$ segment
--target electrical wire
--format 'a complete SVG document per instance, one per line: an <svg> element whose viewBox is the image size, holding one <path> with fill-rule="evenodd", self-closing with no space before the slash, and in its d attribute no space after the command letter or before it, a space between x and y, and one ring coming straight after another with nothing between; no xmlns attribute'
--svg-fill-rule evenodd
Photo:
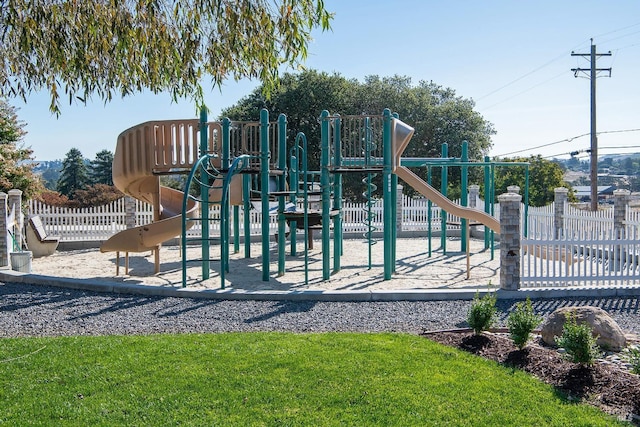
<svg viewBox="0 0 640 427"><path fill-rule="evenodd" d="M584 137L590 135L590 133L585 133L580 135L545 144L529 148L497 155L496 157L503 157L524 152L526 152L559 144L566 142L571 142L576 139ZM596 133L596 135L607 134L621 133L634 132L640 131L640 128L633 128L631 129L614 130L606 131L601 131ZM621 146L617 147L611 146L602 146L598 148L601 149L629 148L640 148L640 146Z"/></svg>
<svg viewBox="0 0 640 427"><path fill-rule="evenodd" d="M565 57L569 53L565 52L552 59L517 78L479 97L474 101L478 102L516 83L537 72L551 64ZM558 75L522 91L503 100L482 109L486 110L527 92L565 74L564 70L561 74ZM634 24L610 31L600 34L595 37L599 38L635 27L640 26L640 22ZM622 35L605 41L605 42L609 42L640 33L640 31L634 31L634 32ZM584 44L586 42L581 42L573 49L567 52L572 52L576 49Z"/></svg>
<svg viewBox="0 0 640 427"><path fill-rule="evenodd" d="M549 143L534 147L526 149L519 150L502 154L495 157L504 157L510 155L534 150L539 148L543 148L567 142L570 142L578 138L584 137L585 136L590 135L590 133L587 133L568 138L563 139L555 142Z"/></svg>
<svg viewBox="0 0 640 427"><path fill-rule="evenodd" d="M562 72L548 79L526 89L511 96L500 101L483 108L482 109L483 111L488 110L494 107L521 95L547 83L550 81L560 77L566 75L566 71L562 71Z"/></svg>

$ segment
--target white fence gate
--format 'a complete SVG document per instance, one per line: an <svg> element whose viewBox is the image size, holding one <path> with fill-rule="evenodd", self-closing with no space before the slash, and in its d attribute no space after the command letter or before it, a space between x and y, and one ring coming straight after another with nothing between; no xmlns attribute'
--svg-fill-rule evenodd
<svg viewBox="0 0 640 427"><path fill-rule="evenodd" d="M555 235L553 205L546 207L529 209L528 226L528 236L521 239L521 278L521 288L551 287L593 287L614 286L635 287L640 286L640 224L638 212L627 208L627 216L622 228L615 229L613 209L607 209L594 212L575 209L569 205L565 206L561 235Z"/></svg>

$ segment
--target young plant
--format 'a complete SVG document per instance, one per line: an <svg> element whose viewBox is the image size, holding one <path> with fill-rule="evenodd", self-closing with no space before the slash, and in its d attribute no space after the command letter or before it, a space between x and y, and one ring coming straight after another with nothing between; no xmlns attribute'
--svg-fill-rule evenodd
<svg viewBox="0 0 640 427"><path fill-rule="evenodd" d="M495 323L496 317L496 309L495 305L497 300L495 294L489 293L480 298L477 292L472 302L467 318L468 323L476 335L478 335L483 331L487 330Z"/></svg>
<svg viewBox="0 0 640 427"><path fill-rule="evenodd" d="M507 320L510 336L516 346L521 350L526 346L534 329L541 323L542 318L534 313L530 299L528 297L525 302L520 302L516 304L516 308L509 316Z"/></svg>
<svg viewBox="0 0 640 427"><path fill-rule="evenodd" d="M640 345L635 347L630 347L624 351L625 355L624 356L627 361L631 364L631 371L632 373L640 375Z"/></svg>
<svg viewBox="0 0 640 427"><path fill-rule="evenodd" d="M574 314L568 314L563 328L563 332L561 336L556 338L557 345L565 349L570 361L584 365L593 365L600 353L599 349L596 343L597 338L593 336L591 327L587 323L577 324Z"/></svg>

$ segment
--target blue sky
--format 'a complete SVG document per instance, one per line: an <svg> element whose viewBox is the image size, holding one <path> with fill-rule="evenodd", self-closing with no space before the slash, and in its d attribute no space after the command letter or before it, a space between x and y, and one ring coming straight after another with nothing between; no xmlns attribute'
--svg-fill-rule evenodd
<svg viewBox="0 0 640 427"><path fill-rule="evenodd" d="M589 149L590 113L589 79L574 77L571 68L589 68L589 61L570 53L588 53L592 37L599 53L611 52L612 56L598 59L598 68L613 68L611 76L597 79L597 106L600 155L640 151L640 3L636 0L569 1L457 0L444 1L426 0L385 1L375 0L325 0L326 8L336 13L331 32L316 31L309 47L308 68L339 73L348 78L362 79L368 75L390 76L394 74L411 77L414 83L424 79L455 90L457 95L475 100L477 111L496 128L491 155L523 155L564 156L571 151ZM143 121L197 117L194 104L189 99L173 104L168 95L139 94L105 104L97 99L86 104L63 105L61 118L50 115L48 93L33 93L25 104L17 100L8 100L19 109L19 117L27 123L25 143L33 149L37 160L61 159L72 148L77 148L89 159L102 149L114 150L117 136L122 131ZM260 84L256 81L229 82L220 89L207 90L206 102L214 115L232 105Z"/></svg>

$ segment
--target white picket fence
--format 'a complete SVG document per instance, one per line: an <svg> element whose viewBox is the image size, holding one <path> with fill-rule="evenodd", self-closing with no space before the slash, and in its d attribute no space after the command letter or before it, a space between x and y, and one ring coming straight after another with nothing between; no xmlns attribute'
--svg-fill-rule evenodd
<svg viewBox="0 0 640 427"><path fill-rule="evenodd" d="M521 287L559 286L568 287L600 287L604 285L615 286L640 286L640 241L637 235L618 234L605 232L600 235L589 231L553 239L523 239L522 244Z"/></svg>
<svg viewBox="0 0 640 427"><path fill-rule="evenodd" d="M121 198L107 205L78 209L51 206L35 200L29 200L28 215L40 215L48 235L60 236L60 242L92 241L103 241L126 228L125 198ZM376 200L371 203L371 216L367 203L358 203L344 202L342 210L343 233L365 234L369 230L383 230L383 200ZM420 198L413 198L403 195L401 203L401 231L428 231L428 200ZM135 200L136 225L144 225L153 221L152 205ZM261 231L261 212L252 209L249 213L250 217L250 235L259 235ZM436 204L431 204L431 231L441 231L441 210ZM201 225L197 222L188 232L188 237L201 237ZM449 229L456 229L455 223L461 220L448 213L446 221ZM270 215L270 234L277 232L277 215ZM214 220L210 225L210 232L213 237L219 233L218 223ZM220 217L218 207L214 205L210 211L210 218L216 219ZM240 224L244 224L244 212L240 208L238 217ZM245 233L241 225L241 236ZM369 216L371 220L370 228L368 220ZM231 213L233 222L234 209Z"/></svg>
<svg viewBox="0 0 640 427"><path fill-rule="evenodd" d="M622 228L615 230L613 208L603 209L596 212L576 209L570 205L566 205L560 235L556 235L554 223L554 204L540 208L530 208L528 215L528 236L521 240L521 284L522 288L553 287L568 287L593 288L606 286L627 287L640 287L640 211L628 208Z"/></svg>
<svg viewBox="0 0 640 427"><path fill-rule="evenodd" d="M554 208L552 204L544 207L529 207L527 218L527 235L522 237L521 264L521 286L530 288L553 286L571 287L640 286L640 209L628 209L623 230L614 230L613 208L593 212L576 209L569 205L565 207L561 236L555 236ZM48 234L60 236L61 242L82 241L101 241L126 228L124 198L107 205L83 209L53 207L34 200L29 201L28 215L40 215ZM426 199L403 196L401 202L401 231L423 231L430 229L435 232L440 231L442 226L441 210L435 203L431 203L431 215L429 219L429 203ZM342 213L343 232L366 235L368 230L382 231L383 205L381 199L371 203L371 216L367 204L344 202ZM152 222L153 216L151 205L136 201L136 224L141 225ZM250 235L259 235L261 231L261 213L256 210L250 210ZM460 219L448 213L446 220L447 228L455 229ZM277 215L270 215L270 235L277 231ZM197 223L189 232L189 237L200 237L201 226ZM219 233L218 222L212 222L210 228L212 237ZM210 217L219 219L219 212L213 206ZM244 213L240 208L238 219L242 225ZM499 206L495 205L492 210L499 216ZM476 206L484 207L483 201L477 200ZM524 208L521 228L524 230Z"/></svg>

